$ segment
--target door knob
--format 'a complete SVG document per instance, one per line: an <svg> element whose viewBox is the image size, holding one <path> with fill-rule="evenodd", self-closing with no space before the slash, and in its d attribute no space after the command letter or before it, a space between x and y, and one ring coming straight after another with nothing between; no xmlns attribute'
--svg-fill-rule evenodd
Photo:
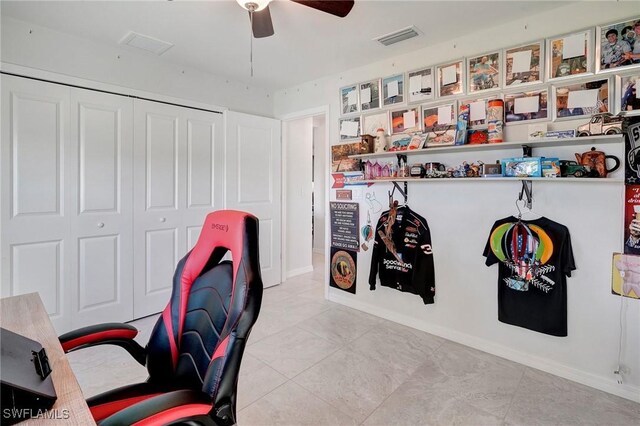
<svg viewBox="0 0 640 426"><path fill-rule="evenodd" d="M99 222L97 225L98 228L103 228L105 224L103 222Z"/></svg>
<svg viewBox="0 0 640 426"><path fill-rule="evenodd" d="M158 220L162 223L166 222L166 218L164 217L162 217Z"/></svg>

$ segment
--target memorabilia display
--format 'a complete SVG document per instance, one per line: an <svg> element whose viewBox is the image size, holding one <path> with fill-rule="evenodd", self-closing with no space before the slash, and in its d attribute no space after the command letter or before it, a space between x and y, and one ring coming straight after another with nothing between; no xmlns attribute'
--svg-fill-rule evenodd
<svg viewBox="0 0 640 426"><path fill-rule="evenodd" d="M363 182L364 178L364 173L361 171L353 171L351 172L345 172L333 173L331 174L333 181L331 188L333 189L340 188L344 188L345 186L360 185L367 185L367 183Z"/></svg>
<svg viewBox="0 0 640 426"><path fill-rule="evenodd" d="M359 94L360 110L364 112L370 110L380 108L381 104L380 99L380 79L376 79L367 82L359 83Z"/></svg>
<svg viewBox="0 0 640 426"><path fill-rule="evenodd" d="M357 270L357 253L352 251L338 249L331 246L330 279L330 287L337 288L353 294L356 294Z"/></svg>
<svg viewBox="0 0 640 426"><path fill-rule="evenodd" d="M482 99L478 99L462 100L459 102L460 110L468 108L469 115L468 124L469 129L480 127L486 127L487 123L487 104L488 100L493 98L486 98Z"/></svg>
<svg viewBox="0 0 640 426"><path fill-rule="evenodd" d="M369 147L367 142L358 141L356 142L331 146L331 151L332 163L331 168L332 172L339 172L356 171L360 170L359 165L359 160L350 158L348 157L351 155L363 154L368 153Z"/></svg>
<svg viewBox="0 0 640 426"><path fill-rule="evenodd" d="M640 80L640 72L636 73L637 74L622 76L616 76L616 83L615 112L624 114L625 116L640 115L640 98L637 91L638 85L638 80ZM640 36L637 44L640 46Z"/></svg>
<svg viewBox="0 0 640 426"><path fill-rule="evenodd" d="M388 106L396 104L400 104L405 102L404 95L404 74L400 74L388 77L387 77L382 80L383 106Z"/></svg>
<svg viewBox="0 0 640 426"><path fill-rule="evenodd" d="M567 289L566 280L576 268L573 256L570 234L567 227L544 217L527 221L510 216L496 221L492 227L483 254L486 258L485 265L490 266L498 263L498 320L504 323L559 337L567 336Z"/></svg>
<svg viewBox="0 0 640 426"><path fill-rule="evenodd" d="M590 171L585 167L572 160L560 160L561 177L586 177L590 176Z"/></svg>
<svg viewBox="0 0 640 426"><path fill-rule="evenodd" d="M435 105L422 105L422 123L426 137L425 146L427 147L436 146L453 145L455 140L456 102L451 103Z"/></svg>
<svg viewBox="0 0 640 426"><path fill-rule="evenodd" d="M547 80L552 80L576 76L593 72L592 65L593 51L592 47L593 29L586 30L547 39L547 65L548 69L547 76Z"/></svg>
<svg viewBox="0 0 640 426"><path fill-rule="evenodd" d="M355 85L340 88L341 106L341 111L343 115L348 114L355 113L359 111L358 87L359 86Z"/></svg>
<svg viewBox="0 0 640 426"><path fill-rule="evenodd" d="M574 130L563 130L559 131L547 131L545 134L545 138L548 139L561 139L572 138L576 137L576 131Z"/></svg>
<svg viewBox="0 0 640 426"><path fill-rule="evenodd" d="M485 144L489 142L488 129L477 129L473 130L469 130L467 138L470 145L481 144Z"/></svg>
<svg viewBox="0 0 640 426"><path fill-rule="evenodd" d="M608 174L618 169L620 165L620 159L613 155L607 155L601 151L596 151L596 147L592 147L591 150L581 154L575 153L575 156L578 163L584 166L588 170L595 170L597 173L597 177L605 178ZM607 164L606 162L608 159L613 160L615 164L612 168L607 168Z"/></svg>
<svg viewBox="0 0 640 426"><path fill-rule="evenodd" d="M610 113L599 113L593 115L590 120L586 123L577 127L576 131L578 137L607 134L605 135L620 134L622 131L622 125L624 118L621 116L615 116Z"/></svg>
<svg viewBox="0 0 640 426"><path fill-rule="evenodd" d="M596 71L600 72L614 70L619 70L623 68L640 67L640 45L637 44L640 39L640 16L626 21L596 27Z"/></svg>
<svg viewBox="0 0 640 426"><path fill-rule="evenodd" d="M625 192L625 218L624 253L637 255L640 254L640 185L626 185Z"/></svg>
<svg viewBox="0 0 640 426"><path fill-rule="evenodd" d="M422 69L408 72L409 90L408 99L410 103L417 102L421 102L434 99L435 97L434 89L433 68L430 67Z"/></svg>
<svg viewBox="0 0 640 426"><path fill-rule="evenodd" d="M357 139L359 139L361 135L360 117L354 117L352 118L348 118L340 119L339 123L340 135L340 140L343 141Z"/></svg>
<svg viewBox="0 0 640 426"><path fill-rule="evenodd" d="M384 128L378 128L376 132L375 149L375 153L380 153L385 152L388 148L388 141Z"/></svg>
<svg viewBox="0 0 640 426"><path fill-rule="evenodd" d="M376 135L380 127L385 131L390 130L389 121L389 116L388 111L385 111L377 113L368 115L362 115L362 134Z"/></svg>
<svg viewBox="0 0 640 426"><path fill-rule="evenodd" d="M501 159L502 173L504 177L542 177L541 157L517 157L514 158Z"/></svg>
<svg viewBox="0 0 640 426"><path fill-rule="evenodd" d="M392 134L416 132L421 130L419 114L419 107L415 107L392 111L390 112L391 118Z"/></svg>
<svg viewBox="0 0 640 426"><path fill-rule="evenodd" d="M464 63L462 59L451 63L440 65L436 67L436 72L438 84L438 97L443 97L464 94Z"/></svg>
<svg viewBox="0 0 640 426"><path fill-rule="evenodd" d="M504 95L505 109L506 113L505 118L505 124L548 120L550 118L548 112L548 88L526 92L509 93Z"/></svg>
<svg viewBox="0 0 640 426"><path fill-rule="evenodd" d="M614 294L635 299L640 299L640 282L634 279L632 274L628 274L629 271L633 272L634 271L640 269L640 256L618 253L614 253L612 263L612 294Z"/></svg>
<svg viewBox="0 0 640 426"><path fill-rule="evenodd" d="M455 145L463 145L466 143L467 131L467 124L469 120L469 110L470 108L468 104L461 104L456 125L455 141Z"/></svg>
<svg viewBox="0 0 640 426"><path fill-rule="evenodd" d="M542 157L541 162L541 173L542 177L549 178L555 178L560 177L561 173L560 166L560 159L556 157Z"/></svg>
<svg viewBox="0 0 640 426"><path fill-rule="evenodd" d="M494 164L485 164L487 163L482 164L480 171L480 175L483 177L502 177L502 171L501 164L498 162Z"/></svg>
<svg viewBox="0 0 640 426"><path fill-rule="evenodd" d="M501 99L493 99L488 101L487 108L488 137L488 143L494 144L495 143L501 143L503 139L504 111L504 101Z"/></svg>
<svg viewBox="0 0 640 426"><path fill-rule="evenodd" d="M494 90L499 89L501 82L501 75L500 70L501 66L500 59L500 52L494 52L467 59L467 69L468 93L473 93L483 91Z"/></svg>
<svg viewBox="0 0 640 426"><path fill-rule="evenodd" d="M391 145L388 151L403 151L408 149L412 139L412 135L403 134L391 135Z"/></svg>
<svg viewBox="0 0 640 426"><path fill-rule="evenodd" d="M537 140L544 139L547 131L547 123L536 123L528 125L528 140L532 141L533 140Z"/></svg>
<svg viewBox="0 0 640 426"><path fill-rule="evenodd" d="M544 66L543 47L544 42L541 41L517 47L506 49L503 51L504 75L504 88L519 86L520 85L542 83Z"/></svg>
<svg viewBox="0 0 640 426"><path fill-rule="evenodd" d="M370 290L375 290L378 275L382 286L418 295L422 298L424 304L434 304L435 288L435 281L434 264L430 232L426 219L416 213L406 206L394 207L382 213L377 223L375 233L375 242L373 250L369 278Z"/></svg>
<svg viewBox="0 0 640 426"><path fill-rule="evenodd" d="M555 104L554 111L554 120L570 117L590 116L597 113L610 111L609 84L609 79L605 78L581 83L574 83L569 85L553 87Z"/></svg>

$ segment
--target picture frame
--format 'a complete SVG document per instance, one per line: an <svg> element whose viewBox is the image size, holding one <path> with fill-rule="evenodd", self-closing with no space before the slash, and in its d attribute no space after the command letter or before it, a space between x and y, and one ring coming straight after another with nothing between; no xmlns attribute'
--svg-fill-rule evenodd
<svg viewBox="0 0 640 426"><path fill-rule="evenodd" d="M482 92L495 91L500 89L502 76L501 67L502 69L501 58L501 51L494 51L473 57L467 58L466 65L467 85L467 93L469 94Z"/></svg>
<svg viewBox="0 0 640 426"><path fill-rule="evenodd" d="M469 112L468 129L472 129L487 128L487 115L488 101L490 100L499 98L498 93L494 96L479 98L475 98L464 100L460 100L458 103L458 115L461 111L463 105L469 105ZM472 115L477 115L479 111L476 110L476 106L480 103L484 103L481 114L481 116L475 117L474 116L472 120ZM472 108L471 104L475 104Z"/></svg>
<svg viewBox="0 0 640 426"><path fill-rule="evenodd" d="M366 144L360 141L355 141L341 144L331 145L331 172L345 172L360 171L360 161L357 159L352 159L348 157L352 155L364 154L368 153Z"/></svg>
<svg viewBox="0 0 640 426"><path fill-rule="evenodd" d="M640 97L638 97L638 90L640 83L640 70L632 74L622 75L616 76L614 108L614 113L629 116L633 116L640 115Z"/></svg>
<svg viewBox="0 0 640 426"><path fill-rule="evenodd" d="M345 118L339 119L339 125L340 141L346 141L358 139L361 137L361 124L359 115L354 117Z"/></svg>
<svg viewBox="0 0 640 426"><path fill-rule="evenodd" d="M524 91L504 93L505 113L505 124L509 125L539 122L550 121L551 117L549 106L549 87L542 87ZM531 99L536 97L537 100Z"/></svg>
<svg viewBox="0 0 640 426"><path fill-rule="evenodd" d="M626 70L632 68L640 68L640 44L636 45L640 40L640 16L637 17L609 24L596 27L596 48L595 61L596 73L612 72Z"/></svg>
<svg viewBox="0 0 640 426"><path fill-rule="evenodd" d="M375 136L378 128L382 128L385 130L385 134L390 134L391 126L390 127L389 112L387 111L381 111L375 114L363 115L362 118L362 135L366 134L370 135Z"/></svg>
<svg viewBox="0 0 640 426"><path fill-rule="evenodd" d="M380 97L381 91L381 79L375 79L366 82L358 83L359 93L360 111L363 112L381 108L381 101Z"/></svg>
<svg viewBox="0 0 640 426"><path fill-rule="evenodd" d="M503 87L505 90L509 88L543 83L545 67L544 66L545 59L544 54L544 40L541 40L514 47L503 49Z"/></svg>
<svg viewBox="0 0 640 426"><path fill-rule="evenodd" d="M407 72L408 90L408 102L411 103L422 102L435 99L435 91L433 66Z"/></svg>
<svg viewBox="0 0 640 426"><path fill-rule="evenodd" d="M341 115L347 115L359 112L359 104L358 87L357 83L352 85L340 88L340 95Z"/></svg>
<svg viewBox="0 0 640 426"><path fill-rule="evenodd" d="M461 95L465 93L465 72L464 59L450 62L436 66L437 86L437 96L440 98L451 96Z"/></svg>
<svg viewBox="0 0 640 426"><path fill-rule="evenodd" d="M591 115L600 112L611 112L611 96L608 95L611 88L611 78L602 77L557 85L552 86L553 121L560 121L577 118L591 117ZM594 105L592 106L585 104L593 101Z"/></svg>
<svg viewBox="0 0 640 426"><path fill-rule="evenodd" d="M593 29L591 28L546 39L547 71L547 81L554 81L593 74ZM585 45L582 51L581 44ZM581 50L583 54L579 54Z"/></svg>
<svg viewBox="0 0 640 426"><path fill-rule="evenodd" d="M425 136L424 147L455 145L455 139L457 116L457 101L453 101L442 103L433 103L421 105L421 122ZM449 123L440 123L440 116L447 115L450 121Z"/></svg>
<svg viewBox="0 0 640 426"><path fill-rule="evenodd" d="M404 93L405 89L404 78L404 74L402 73L386 77L382 79L382 84L383 106L391 106L405 103L405 97Z"/></svg>
<svg viewBox="0 0 640 426"><path fill-rule="evenodd" d="M419 106L414 106L390 111L391 127L391 133L392 135L404 133L412 133L421 131ZM411 118L413 114L413 123L407 123L407 118Z"/></svg>

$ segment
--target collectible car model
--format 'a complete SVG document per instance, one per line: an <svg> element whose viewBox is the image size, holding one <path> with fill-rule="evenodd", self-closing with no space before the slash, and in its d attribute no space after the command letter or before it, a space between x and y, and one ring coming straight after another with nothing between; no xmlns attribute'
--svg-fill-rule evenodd
<svg viewBox="0 0 640 426"><path fill-rule="evenodd" d="M577 131L577 137L607 134L606 135L618 134L622 133L622 127L623 117L611 114L612 113L598 113L593 115L588 123L578 126Z"/></svg>
<svg viewBox="0 0 640 426"><path fill-rule="evenodd" d="M579 177L588 176L589 172L586 167L579 164L575 161L569 160L560 160L560 168L562 177L569 177L573 176L575 177Z"/></svg>

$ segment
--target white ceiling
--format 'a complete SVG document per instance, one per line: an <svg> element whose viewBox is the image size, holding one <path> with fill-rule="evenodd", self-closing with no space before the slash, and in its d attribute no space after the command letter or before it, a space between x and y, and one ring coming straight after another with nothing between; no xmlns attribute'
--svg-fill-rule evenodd
<svg viewBox="0 0 640 426"><path fill-rule="evenodd" d="M270 7L275 33L272 37L254 40L254 78L249 76L249 43L250 25L247 12L233 0L203 1L90 1L84 2L62 1L1 1L1 11L3 15L115 46L130 30L166 41L175 45L159 58L166 61L194 68L270 90L277 90L438 43L511 19L528 16L561 6L562 1L385 1L357 0L350 14L343 19L285 0L274 1ZM413 24L423 32L422 36L385 48L371 39Z"/></svg>

